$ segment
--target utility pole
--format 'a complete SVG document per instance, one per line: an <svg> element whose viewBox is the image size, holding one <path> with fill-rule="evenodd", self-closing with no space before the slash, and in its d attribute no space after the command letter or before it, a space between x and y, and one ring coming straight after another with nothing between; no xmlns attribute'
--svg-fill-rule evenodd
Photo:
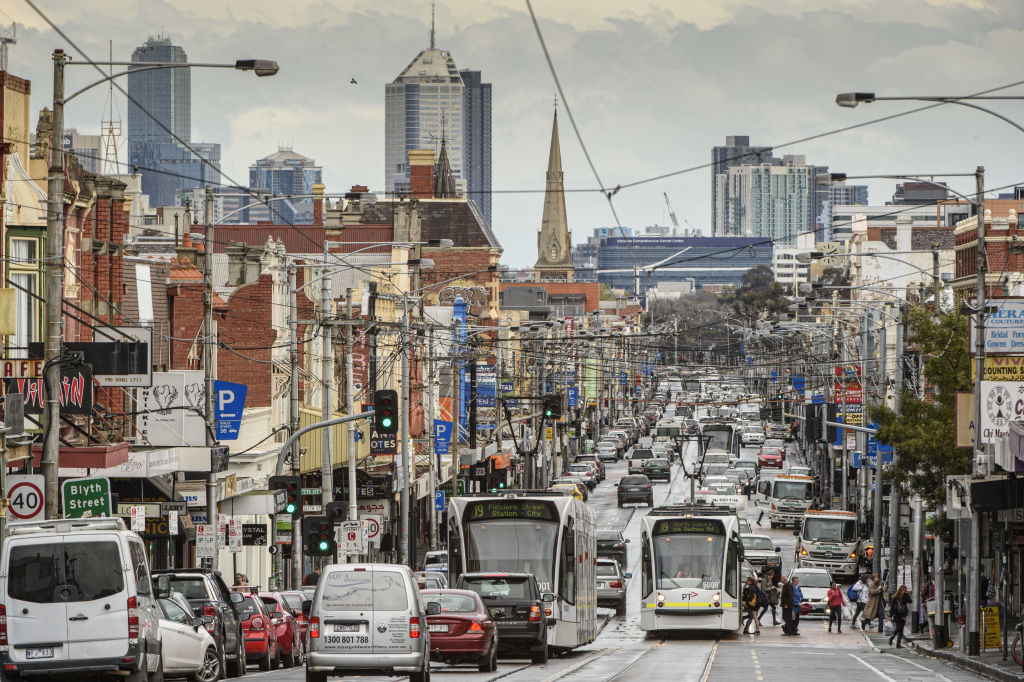
<svg viewBox="0 0 1024 682"><path fill-rule="evenodd" d="M940 302L943 289L939 271L939 243L935 242L932 249L932 272L934 292L933 314L932 318L933 324L939 324L940 306Z"/></svg>
<svg viewBox="0 0 1024 682"><path fill-rule="evenodd" d="M874 468L873 527L873 540L874 544L873 563L873 569L875 573L881 574L883 494L882 469L881 457L876 451ZM885 370L886 366L887 324L883 312L880 316L880 328L878 332L880 362L875 364L875 373L878 379L876 386L880 385L884 386L886 381ZM895 577L893 569L895 549L890 538L889 556L890 581L894 581ZM862 465L866 459L866 446L862 458ZM874 313L868 316L874 322Z"/></svg>
<svg viewBox="0 0 1024 682"><path fill-rule="evenodd" d="M429 468L429 487L431 494L438 489L437 481L439 473L435 451L434 439L435 435L433 407L435 402L434 391L435 380L434 375L434 362L433 327L426 327L426 345L424 355L425 368L423 386L423 403L425 411L425 424L428 432L427 445ZM438 544L438 519L433 499L428 499L429 529L429 547L431 551L437 550Z"/></svg>
<svg viewBox="0 0 1024 682"><path fill-rule="evenodd" d="M900 497L898 485L894 482L890 485L890 521L889 536L890 558L888 588L891 595L897 587L897 573L899 557L900 509ZM900 317L895 326L895 346L894 399L894 412L899 413L903 387L903 369L902 364L903 358L904 328L903 311L900 309ZM892 466L895 470L898 464L898 454L894 449L893 453ZM912 595L915 605L919 598L919 591ZM880 453L877 457L880 468L882 459ZM887 368L883 365L883 376Z"/></svg>
<svg viewBox="0 0 1024 682"><path fill-rule="evenodd" d="M495 440L498 453L500 455L503 448L502 436L503 430L501 424L501 409L500 407L501 387L503 383L502 361L503 357L502 348L503 343L502 334L502 322L500 318L497 321L496 345L495 388L496 395L495 406L495 419L494 423L495 431Z"/></svg>
<svg viewBox="0 0 1024 682"><path fill-rule="evenodd" d="M321 367L321 421L327 421L332 417L334 409L334 398L333 385L334 373L333 350L333 329L331 321L332 281L332 277L328 274L327 245L325 240L324 253L324 270L320 273L321 281L320 297L323 333ZM328 504L334 502L333 457L333 429L329 427L321 430L321 508L326 511ZM332 563L337 561L336 549L331 559ZM350 448L348 455L350 459L355 456Z"/></svg>
<svg viewBox="0 0 1024 682"><path fill-rule="evenodd" d="M976 343L975 356L976 369L974 387L974 413L975 433L972 466L972 477L979 476L978 461L984 450L979 438L982 410L982 393L981 388L984 372L986 349L986 293L987 247L985 242L984 167L978 166L976 170L976 189L977 197L975 205L976 215L977 261L976 325L975 334ZM979 512L972 509L970 520L970 544L967 575L968 594L967 633L968 642L967 655L977 656L980 650L979 627L980 516Z"/></svg>
<svg viewBox="0 0 1024 682"><path fill-rule="evenodd" d="M48 170L47 205L47 233L48 255L46 267L46 331L44 354L45 427L41 463L45 484L45 509L47 519L59 518L58 489L60 404L59 400L60 364L62 353L62 315L64 260L63 191L64 169L63 139L64 99L64 70L68 59L62 49L53 51L53 129L50 144L50 166Z"/></svg>
<svg viewBox="0 0 1024 682"><path fill-rule="evenodd" d="M349 416L356 414L353 364L353 328L351 323L353 319L352 300L353 288L346 288L346 316L349 323L345 327L346 357L346 404ZM348 484L348 520L354 520L358 519L358 510L356 454L358 430L354 421L349 423L348 430L349 439L348 446L347 472Z"/></svg>
<svg viewBox="0 0 1024 682"><path fill-rule="evenodd" d="M449 454L451 462L451 488L453 497L457 492L457 482L459 470L459 360L459 352L457 340L458 332L458 320L452 319L452 334L451 349L452 363L450 375L450 416L452 424L449 447Z"/></svg>
<svg viewBox="0 0 1024 682"><path fill-rule="evenodd" d="M845 511L849 509L848 454L847 428L840 431L842 461L841 466L841 509ZM839 376L842 402L842 422L847 423L847 382L846 373L848 360L847 345L840 340L841 363ZM858 504L857 517L861 518L863 511ZM834 480L834 468L829 478Z"/></svg>
<svg viewBox="0 0 1024 682"><path fill-rule="evenodd" d="M289 345L290 364L291 368L289 383L290 392L289 405L290 435L294 435L300 426L298 388L299 376L298 319L297 290L297 269L294 263L288 263L288 276L290 296L289 315L288 321L290 334ZM301 585L303 564L302 559L301 524L293 517L291 522L292 548L292 562L290 585L292 589L296 589ZM298 439L292 444L291 465L292 476L300 476L300 451ZM299 510L302 511L303 499L300 485L300 493L298 497Z"/></svg>
<svg viewBox="0 0 1024 682"><path fill-rule="evenodd" d="M399 548L400 564L414 567L415 559L410 553L413 533L410 527L410 502L409 487L410 483L409 460L409 427L410 396L409 357L411 351L409 314L407 293L403 293L403 316L399 350L401 357L401 403L400 486L400 519Z"/></svg>
<svg viewBox="0 0 1024 682"><path fill-rule="evenodd" d="M213 188L207 185L204 194L204 242L203 265L204 295L203 345L204 397L206 445L211 457L211 471L207 473L206 497L207 505L207 523L212 524L218 535L218 547L220 542L216 495L217 489L217 474L213 470L212 448L216 445L215 431L214 406L215 395L214 390L216 346L216 336L213 325ZM209 565L212 570L218 570L219 549L215 549Z"/></svg>

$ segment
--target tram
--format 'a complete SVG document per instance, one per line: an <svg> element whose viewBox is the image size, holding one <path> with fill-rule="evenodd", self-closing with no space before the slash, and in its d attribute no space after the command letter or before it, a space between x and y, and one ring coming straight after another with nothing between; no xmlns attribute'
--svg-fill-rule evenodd
<svg viewBox="0 0 1024 682"><path fill-rule="evenodd" d="M553 495L547 491L505 491L497 494L452 498L449 508L449 561L450 583L454 585L462 572L492 571L525 572L534 574L541 592L554 594L554 599L546 608L549 621L548 646L555 651L564 651L593 642L597 634L596 591L596 536L594 519L586 504L570 496Z"/></svg>
<svg viewBox="0 0 1024 682"><path fill-rule="evenodd" d="M742 556L738 518L728 508L703 504L688 504L654 508L642 521L642 579L641 628L646 632L696 630L725 632L738 630L741 618L742 587L740 579Z"/></svg>

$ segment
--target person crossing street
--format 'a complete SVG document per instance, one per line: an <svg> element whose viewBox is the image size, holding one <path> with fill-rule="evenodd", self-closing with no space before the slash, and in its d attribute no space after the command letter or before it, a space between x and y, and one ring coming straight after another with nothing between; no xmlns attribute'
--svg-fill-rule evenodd
<svg viewBox="0 0 1024 682"><path fill-rule="evenodd" d="M851 619L852 627L856 628L858 625L858 619L864 611L869 596L866 582L863 577L859 577L854 585L850 587L848 595L856 604L855 611ZM852 599L853 595L856 595L856 600Z"/></svg>
<svg viewBox="0 0 1024 682"><path fill-rule="evenodd" d="M792 635L799 635L799 623L801 612L801 606L804 598L802 590L799 585L799 576L794 576L791 581L793 592L793 599L794 605L792 609L792 615L793 619L792 628Z"/></svg>
<svg viewBox="0 0 1024 682"><path fill-rule="evenodd" d="M783 621L783 635L794 635L793 621L794 597L793 585L789 581L786 576L781 576L780 605L782 609Z"/></svg>
<svg viewBox="0 0 1024 682"><path fill-rule="evenodd" d="M833 621L837 623L837 631L841 634L842 618L842 612L845 601L844 595L836 582L832 582L827 594L827 598L829 613L829 624L828 629L831 633Z"/></svg>
<svg viewBox="0 0 1024 682"><path fill-rule="evenodd" d="M767 602L761 609L758 615L758 621L770 610L772 614L773 623L772 624L776 626L780 624L777 616L776 609L779 603L780 595L780 591L776 582L774 569L768 569L765 574L764 578L761 582L761 589L768 598Z"/></svg>

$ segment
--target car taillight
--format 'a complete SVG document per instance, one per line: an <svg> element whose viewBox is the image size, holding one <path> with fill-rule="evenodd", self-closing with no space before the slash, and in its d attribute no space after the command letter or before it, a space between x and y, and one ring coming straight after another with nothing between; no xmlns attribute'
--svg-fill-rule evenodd
<svg viewBox="0 0 1024 682"><path fill-rule="evenodd" d="M211 617L211 621L205 623L205 627L207 631L211 633L214 632L215 626L215 618L216 614L215 610L213 606L208 605L203 607L203 617L207 616Z"/></svg>
<svg viewBox="0 0 1024 682"><path fill-rule="evenodd" d="M611 588L620 589L623 587L623 583L620 580L610 581L609 586Z"/></svg>
<svg viewBox="0 0 1024 682"><path fill-rule="evenodd" d="M8 644L7 624L6 617L6 607L0 603L0 646L7 646Z"/></svg>
<svg viewBox="0 0 1024 682"><path fill-rule="evenodd" d="M139 635L139 620L137 604L137 597L130 597L127 601L128 625L128 633L129 639L138 639Z"/></svg>
<svg viewBox="0 0 1024 682"><path fill-rule="evenodd" d="M257 617L251 619L250 624L250 630L255 631L262 631L264 628L264 624L262 618Z"/></svg>
<svg viewBox="0 0 1024 682"><path fill-rule="evenodd" d="M417 617L410 617L409 622L409 634L410 638L414 639L418 639L420 636L420 619Z"/></svg>
<svg viewBox="0 0 1024 682"><path fill-rule="evenodd" d="M473 621L468 628L468 632L482 632L483 630L482 626L478 623Z"/></svg>
<svg viewBox="0 0 1024 682"><path fill-rule="evenodd" d="M318 638L320 633L320 618L317 616L310 618L309 634L311 638Z"/></svg>
<svg viewBox="0 0 1024 682"><path fill-rule="evenodd" d="M649 485L645 487L647 491L651 491L653 486Z"/></svg>
<svg viewBox="0 0 1024 682"><path fill-rule="evenodd" d="M538 622L541 620L541 616L540 607L536 605L532 605L530 609L529 617L528 618L528 622Z"/></svg>

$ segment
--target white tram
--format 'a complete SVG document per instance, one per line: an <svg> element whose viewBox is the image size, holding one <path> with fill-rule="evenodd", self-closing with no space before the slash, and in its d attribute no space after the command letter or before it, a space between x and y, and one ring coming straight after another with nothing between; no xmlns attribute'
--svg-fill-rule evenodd
<svg viewBox="0 0 1024 682"><path fill-rule="evenodd" d="M596 542L595 525L590 509L583 503L570 496L553 495L543 491L508 491L499 494L452 498L449 508L449 560L450 582L454 585L462 572L492 571L525 572L534 574L542 593L552 593L555 599L547 607L549 622L548 644L553 650L567 650L591 643L597 636L596 591Z"/></svg>
<svg viewBox="0 0 1024 682"><path fill-rule="evenodd" d="M742 586L740 577L742 557L738 518L727 508L699 504L662 507L652 510L642 521L642 542L641 628L646 631L676 631L680 630L735 631L740 627Z"/></svg>

